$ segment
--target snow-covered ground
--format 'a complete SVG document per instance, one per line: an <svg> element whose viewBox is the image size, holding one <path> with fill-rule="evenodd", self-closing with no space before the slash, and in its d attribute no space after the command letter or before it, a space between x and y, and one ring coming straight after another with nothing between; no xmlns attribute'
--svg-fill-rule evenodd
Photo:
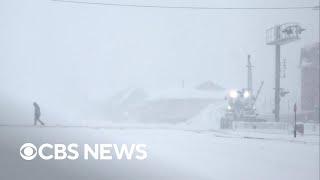
<svg viewBox="0 0 320 180"><path fill-rule="evenodd" d="M0 179L20 180L49 179L71 179L82 180L109 179L113 180L124 179L150 180L155 179L164 180L168 179L197 180L205 179L212 180L283 180L287 179L294 180L308 179L309 180L319 180L319 125L306 124L305 135L298 134L298 138L293 138L292 129L253 129L239 128L227 130L220 129L220 120L223 115L224 103L218 101L207 106L196 115L185 121L177 123L152 122L144 123L132 120L119 122L96 120L77 120L54 121L45 118L46 127L34 127L31 121L27 119L21 123L2 120L0 124ZM148 159L142 161L134 160L84 160L80 158L76 160L53 160L45 161L38 158L31 161L22 160L19 154L20 145L30 142L38 146L44 143L54 144L59 143L65 144L76 143L80 145L89 144L147 144Z"/></svg>
<svg viewBox="0 0 320 180"><path fill-rule="evenodd" d="M307 179L314 180L319 180L319 135L298 136L295 140L291 134L284 133L280 134L242 131L207 130L193 129L178 125L161 125L125 124L110 124L106 126L97 126L93 127L83 126L55 126L43 127L21 126L0 126L0 133L1 150L0 159L0 179L103 179L180 179L204 179L231 180L235 179L252 180L282 180L286 179L295 180ZM74 161L68 160L56 161L52 160L46 161L38 159L27 161L22 160L19 155L19 147L26 142L31 142L37 145L44 143L62 143L66 144L73 143L83 144L106 143L147 143L148 159L143 161L111 160L85 160L79 159Z"/></svg>

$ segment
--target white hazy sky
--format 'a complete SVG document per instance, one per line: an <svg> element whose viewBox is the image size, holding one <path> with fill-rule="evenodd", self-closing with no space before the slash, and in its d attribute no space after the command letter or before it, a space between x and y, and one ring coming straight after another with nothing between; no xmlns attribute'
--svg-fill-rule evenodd
<svg viewBox="0 0 320 180"><path fill-rule="evenodd" d="M262 96L271 97L274 85L274 47L265 45L265 30L273 25L288 22L297 22L307 29L303 34L300 41L283 46L281 57L288 60L287 78L282 81L283 87L288 89L292 92L288 98L296 99L300 86L300 76L298 67L301 47L319 41L319 10L196 10L158 9L115 7L61 3L48 0L0 0L0 82L2 95L15 99L34 100L59 103L76 102L92 97L97 98L106 98L118 90L130 87L167 88L180 86L183 79L187 86L192 86L207 80L211 80L227 88L240 88L246 85L246 59L249 52L252 56L252 61L255 67L254 72L254 84L256 88L261 80L266 81ZM95 0L97 2L170 5L224 7L254 7L315 6L320 2L314 0L263 0L195 1L188 0L162 1L149 1L135 0L129 1Z"/></svg>

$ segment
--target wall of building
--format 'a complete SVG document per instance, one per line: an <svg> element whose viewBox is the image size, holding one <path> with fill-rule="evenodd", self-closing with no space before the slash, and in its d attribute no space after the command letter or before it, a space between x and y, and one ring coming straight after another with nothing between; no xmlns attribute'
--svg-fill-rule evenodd
<svg viewBox="0 0 320 180"><path fill-rule="evenodd" d="M301 59L300 63L301 73L301 105L302 115L305 120L315 120L319 121L319 80L319 43L315 43L305 47L301 49Z"/></svg>

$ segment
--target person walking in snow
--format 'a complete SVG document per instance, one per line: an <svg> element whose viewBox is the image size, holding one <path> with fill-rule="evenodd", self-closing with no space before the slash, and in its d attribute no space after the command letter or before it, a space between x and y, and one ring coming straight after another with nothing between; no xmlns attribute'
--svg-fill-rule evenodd
<svg viewBox="0 0 320 180"><path fill-rule="evenodd" d="M40 119L41 114L39 105L35 102L33 103L34 109L34 124L36 127L38 121L41 125L45 125L44 124Z"/></svg>

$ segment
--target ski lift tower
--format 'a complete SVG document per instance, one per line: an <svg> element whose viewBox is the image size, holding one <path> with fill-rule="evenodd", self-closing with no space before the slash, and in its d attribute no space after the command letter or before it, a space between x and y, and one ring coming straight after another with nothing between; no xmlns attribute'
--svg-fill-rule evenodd
<svg viewBox="0 0 320 180"><path fill-rule="evenodd" d="M284 23L286 24L276 25L266 30L266 44L269 45L274 45L275 47L275 106L274 111L275 117L275 121L279 121L280 105L280 49L281 45L283 45L300 39L301 32L305 30L297 23Z"/></svg>

